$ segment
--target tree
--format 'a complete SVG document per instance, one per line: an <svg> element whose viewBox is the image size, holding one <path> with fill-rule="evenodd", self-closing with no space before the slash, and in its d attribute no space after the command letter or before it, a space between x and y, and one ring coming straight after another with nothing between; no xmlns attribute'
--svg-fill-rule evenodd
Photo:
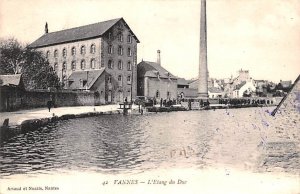
<svg viewBox="0 0 300 194"><path fill-rule="evenodd" d="M57 88L60 86L59 79L57 75L53 69L49 64L49 63L42 53L36 50L25 47L20 44L17 40L12 38L13 39L1 40L0 43L0 74L13 74L22 73L23 80L24 84L27 89L48 89L49 87L53 87Z"/></svg>
<svg viewBox="0 0 300 194"><path fill-rule="evenodd" d="M23 50L24 52L23 46L14 38L10 38L8 39L1 39L0 42L0 74L15 74L20 73L20 68L23 63L24 63Z"/></svg>
<svg viewBox="0 0 300 194"><path fill-rule="evenodd" d="M48 89L49 87L53 87L57 88L60 86L59 79L53 68L49 65L49 63L45 58L41 52L31 49L25 48L24 53L24 58L26 62L26 63L22 64L22 73L24 78L24 82L28 89Z"/></svg>

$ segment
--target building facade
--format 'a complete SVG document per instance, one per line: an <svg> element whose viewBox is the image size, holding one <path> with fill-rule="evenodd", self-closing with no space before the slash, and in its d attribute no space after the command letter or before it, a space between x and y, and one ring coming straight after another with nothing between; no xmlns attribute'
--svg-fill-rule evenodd
<svg viewBox="0 0 300 194"><path fill-rule="evenodd" d="M138 87L137 92L138 96L145 96L149 98L155 98L158 103L161 99L166 100L170 100L177 99L177 78L164 68L158 63L145 61L142 61L137 65L138 69Z"/></svg>
<svg viewBox="0 0 300 194"><path fill-rule="evenodd" d="M137 60L137 44L140 42L123 18L119 18L102 22L55 32L49 33L46 24L45 34L28 46L29 47L43 52L51 65L54 69L66 89L70 88L74 90L83 88L88 86L81 85L81 88L71 87L72 80L68 80L75 77L72 74L79 71L90 72L97 70L104 70L108 74L103 81L108 83L106 88L99 92L104 94L105 103L114 103L123 101L125 97L129 101L135 98L137 87L137 70L136 66ZM88 80L84 79L80 82L88 84Z"/></svg>

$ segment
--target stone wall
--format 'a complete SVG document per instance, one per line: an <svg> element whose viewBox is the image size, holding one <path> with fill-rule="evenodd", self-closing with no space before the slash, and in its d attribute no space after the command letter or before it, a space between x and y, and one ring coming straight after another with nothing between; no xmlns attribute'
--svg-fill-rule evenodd
<svg viewBox="0 0 300 194"><path fill-rule="evenodd" d="M146 85L144 91L144 96L151 97L153 97L152 98L156 96L156 92L159 91L159 98L157 99L159 103L160 98L164 99L168 99L167 94L169 91L170 95L170 99L177 99L177 80L161 78L155 78L149 77L148 79L147 77Z"/></svg>
<svg viewBox="0 0 300 194"><path fill-rule="evenodd" d="M55 107L72 106L84 106L95 105L95 93L93 92L77 91L60 91L56 92L42 91L26 91L22 97L22 108L31 108L42 107L46 107L47 103L47 101L52 100L54 104Z"/></svg>

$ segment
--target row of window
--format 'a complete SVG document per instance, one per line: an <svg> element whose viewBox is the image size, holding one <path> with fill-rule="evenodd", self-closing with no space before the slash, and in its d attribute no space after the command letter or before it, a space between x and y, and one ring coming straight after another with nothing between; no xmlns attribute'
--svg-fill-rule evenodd
<svg viewBox="0 0 300 194"><path fill-rule="evenodd" d="M123 33L118 33L117 37L119 42L123 42ZM132 36L130 33L127 37L127 43L132 43ZM109 40L112 40L113 38L113 36L111 32L109 32L108 36Z"/></svg>
<svg viewBox="0 0 300 194"><path fill-rule="evenodd" d="M118 81L121 86L123 78L122 76L123 75L118 75ZM131 82L131 77L129 74L127 77L127 82Z"/></svg>
<svg viewBox="0 0 300 194"><path fill-rule="evenodd" d="M124 52L124 50L122 46L120 45L119 44L117 51L118 55L122 56ZM113 54L114 52L114 47L111 45L109 45L108 48L108 52L109 54ZM127 49L127 56L131 57L132 55L132 50L129 46Z"/></svg>
<svg viewBox="0 0 300 194"><path fill-rule="evenodd" d="M114 68L114 64L113 60L109 60L108 63L108 67L109 69L113 69ZM118 69L121 70L123 69L123 63L120 59L118 62ZM127 64L127 70L130 71L132 70L132 66L131 61L128 61Z"/></svg>
<svg viewBox="0 0 300 194"><path fill-rule="evenodd" d="M93 54L96 52L96 48L95 44L92 44L90 48L90 53ZM80 54L84 55L86 52L86 48L83 44L80 49ZM122 56L123 54L123 48L122 46L118 46L118 55ZM113 54L114 48L112 45L109 45L108 48L108 52L109 54ZM127 56L131 57L132 55L132 50L129 46L127 49ZM62 51L62 55L65 59L67 56L67 50L65 47ZM73 47L71 49L71 55L74 56L76 55L76 49L77 48ZM57 48L54 52L54 58L58 58L58 51ZM49 58L50 56L50 51L47 51L46 54L46 58Z"/></svg>
<svg viewBox="0 0 300 194"><path fill-rule="evenodd" d="M86 69L86 62L83 58L80 63L80 69ZM94 58L90 60L90 67L91 69L95 69L95 66L96 62ZM114 64L112 60L109 60L108 63L108 67L109 69L113 69L114 68ZM120 59L118 62L118 69L121 70L123 69L123 63ZM76 61L72 61L71 64L71 68L72 70L76 70ZM127 66L127 70L130 71L132 70L132 65L130 61L128 61ZM65 62L63 62L62 69L65 70L67 69L67 63ZM54 70L57 71L58 71L58 63L54 63Z"/></svg>
<svg viewBox="0 0 300 194"><path fill-rule="evenodd" d="M96 52L96 48L95 44L92 44L90 47L90 53L93 54ZM82 54L82 55L86 53L86 48L83 44L80 48L80 54ZM71 49L71 55L74 56L76 55L76 49L77 48L73 47ZM65 57L67 56L67 50L65 47L62 51L62 56ZM58 56L58 50L56 50L58 49L54 50L54 57L57 58ZM49 58L50 56L50 51L47 51L46 54L46 58Z"/></svg>

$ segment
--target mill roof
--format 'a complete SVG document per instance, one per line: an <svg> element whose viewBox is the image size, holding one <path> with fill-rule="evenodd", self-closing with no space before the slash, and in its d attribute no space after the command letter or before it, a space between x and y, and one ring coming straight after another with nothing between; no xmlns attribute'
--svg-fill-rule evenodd
<svg viewBox="0 0 300 194"><path fill-rule="evenodd" d="M176 79L177 81L177 77L172 74L164 68L159 64L154 62L144 61L143 61L138 64L138 76L141 77L158 77L157 73L158 75L159 73L159 77L161 78L165 78Z"/></svg>
<svg viewBox="0 0 300 194"><path fill-rule="evenodd" d="M117 23L122 20L132 33L135 39L139 42L137 38L131 30L123 18L116 18L118 19L114 19L96 23L82 26L63 30L54 32L46 33L29 45L29 48L37 48L47 46L76 41L89 39L93 38L100 37L112 27Z"/></svg>

